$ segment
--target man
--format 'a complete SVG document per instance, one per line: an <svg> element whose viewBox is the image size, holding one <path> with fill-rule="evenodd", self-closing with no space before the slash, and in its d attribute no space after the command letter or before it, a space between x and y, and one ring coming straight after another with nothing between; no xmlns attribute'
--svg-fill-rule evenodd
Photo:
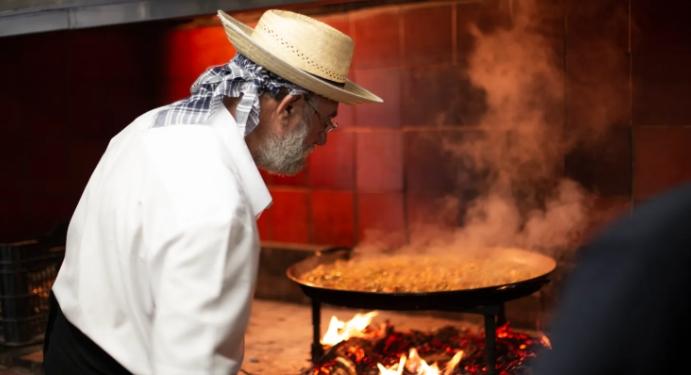
<svg viewBox="0 0 691 375"><path fill-rule="evenodd" d="M691 284L691 186L687 184L653 199L637 208L632 215L621 220L610 228L597 240L584 249L580 261L567 282L551 331L553 349L539 354L533 373L537 375L626 374L668 374L689 373L687 356L691 348L691 300L689 292Z"/></svg>
<svg viewBox="0 0 691 375"><path fill-rule="evenodd" d="M326 143L326 134L334 129L338 103L382 102L380 98L346 79L354 47L351 38L322 23L295 13L272 10L264 13L254 30L219 11L225 31L239 53L229 64L210 69L197 79L188 98L144 114L113 138L93 173L72 218L68 232L65 259L53 288L55 307L46 338L45 368L47 374L219 374L238 373L242 359L243 341L258 263L258 239L255 219L272 200L256 166L278 174L297 174L314 146Z"/></svg>

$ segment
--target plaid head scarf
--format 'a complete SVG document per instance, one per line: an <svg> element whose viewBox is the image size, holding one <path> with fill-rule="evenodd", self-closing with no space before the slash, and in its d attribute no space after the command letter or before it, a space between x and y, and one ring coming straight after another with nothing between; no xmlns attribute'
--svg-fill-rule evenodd
<svg viewBox="0 0 691 375"><path fill-rule="evenodd" d="M229 63L210 68L198 77L190 89L191 93L189 97L170 104L158 113L154 125L156 127L179 124L196 124L203 123L222 105L222 100L224 96L235 98L241 97L236 109L236 122L244 131L245 136L250 133L258 126L260 109L260 96L267 91L273 96L277 96L282 89L288 89L290 95L306 95L308 91L281 78L240 54L236 55Z"/></svg>

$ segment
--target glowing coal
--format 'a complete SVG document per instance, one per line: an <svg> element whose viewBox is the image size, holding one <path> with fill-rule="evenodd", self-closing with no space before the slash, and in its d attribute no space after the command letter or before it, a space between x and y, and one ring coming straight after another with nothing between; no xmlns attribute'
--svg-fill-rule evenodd
<svg viewBox="0 0 691 375"><path fill-rule="evenodd" d="M342 336L343 340L333 345L325 345L326 352L319 362L303 374L315 375L354 374L377 375L459 375L482 374L487 370L484 354L484 334L478 331L447 326L432 332L422 332L418 331L400 332L387 322L382 324L370 322L360 333L352 331L350 338ZM550 348L548 337L540 334L531 335L514 331L507 325L497 328L497 369L499 374L527 374L527 366L530 360L534 358L540 349ZM374 312L366 314L359 314L354 318L358 323L343 322L337 319L331 319L337 327L361 325L366 317L375 317Z"/></svg>

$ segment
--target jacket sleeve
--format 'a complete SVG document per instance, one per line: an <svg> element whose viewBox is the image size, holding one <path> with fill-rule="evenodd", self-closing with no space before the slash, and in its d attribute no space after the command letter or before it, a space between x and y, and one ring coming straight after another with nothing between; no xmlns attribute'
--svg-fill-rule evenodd
<svg viewBox="0 0 691 375"><path fill-rule="evenodd" d="M195 139L185 139L186 153L162 152L152 157L153 172L145 220L144 239L148 246L153 298L155 305L152 321L151 344L153 373L169 375L220 374L238 373L242 361L244 333L247 325L258 260L258 241L254 219L233 175L218 159L216 154L201 141L200 147L194 147Z"/></svg>

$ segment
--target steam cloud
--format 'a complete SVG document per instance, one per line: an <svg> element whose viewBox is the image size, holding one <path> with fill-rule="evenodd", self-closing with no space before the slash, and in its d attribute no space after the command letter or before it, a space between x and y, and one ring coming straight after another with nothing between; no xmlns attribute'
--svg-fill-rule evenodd
<svg viewBox="0 0 691 375"><path fill-rule="evenodd" d="M473 85L485 90L487 109L472 136L464 136L461 140L448 138L443 143L444 152L458 162L456 184L477 184L476 194L468 200L458 196L445 196L433 222L410 223L409 243L402 250L419 251L423 249L446 248L467 249L491 246L513 246L540 250L553 255L566 248L571 248L581 240L590 217L589 210L592 199L589 193L576 182L564 177L563 166L566 154L579 144L586 144L601 136L612 121L612 113L593 111L587 125L569 124L581 130L566 130L563 115L565 93L564 74L558 64L559 54L555 53L555 41L538 23L547 16L535 0L523 0L512 8L511 27L484 32L477 27L471 29L476 44L468 59L468 74ZM439 218L446 218L459 225L444 227L439 225ZM368 248L376 248L378 244L367 241Z"/></svg>

